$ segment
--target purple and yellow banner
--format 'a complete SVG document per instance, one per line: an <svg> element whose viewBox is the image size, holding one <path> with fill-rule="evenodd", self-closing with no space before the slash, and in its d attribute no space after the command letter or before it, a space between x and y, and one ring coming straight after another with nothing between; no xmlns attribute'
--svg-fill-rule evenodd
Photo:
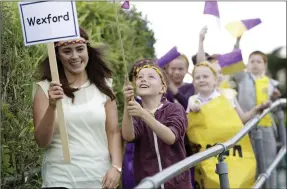
<svg viewBox="0 0 287 189"><path fill-rule="evenodd" d="M229 53L221 55L219 55L216 57L222 69L222 73L225 75L229 75L233 74L237 72L243 71L246 67L243 61L242 54L240 49L235 49L235 50Z"/></svg>
<svg viewBox="0 0 287 189"><path fill-rule="evenodd" d="M161 68L162 68L176 58L181 55L177 50L177 49L178 48L174 47L163 56L159 59L157 61L157 65Z"/></svg>
<svg viewBox="0 0 287 189"><path fill-rule="evenodd" d="M261 19L257 18L253 19L249 19L237 21L235 21L228 23L225 27L226 29L232 36L233 37L237 38L241 36L244 32L249 30L258 25L261 23Z"/></svg>

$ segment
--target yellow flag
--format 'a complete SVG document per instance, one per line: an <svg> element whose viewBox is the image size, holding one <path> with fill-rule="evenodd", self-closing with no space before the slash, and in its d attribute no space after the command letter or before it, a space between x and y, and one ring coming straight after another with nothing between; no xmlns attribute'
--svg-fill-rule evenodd
<svg viewBox="0 0 287 189"><path fill-rule="evenodd" d="M266 76L263 77L255 80L256 98L256 105L261 105L259 104L266 103L268 101L269 97L268 92L269 86L269 82L270 82L268 77ZM272 119L270 114L268 114L262 118L258 125L261 126L268 127L272 126Z"/></svg>
<svg viewBox="0 0 287 189"><path fill-rule="evenodd" d="M200 112L196 113L192 112L188 114L188 128L187 133L190 143L196 147L198 151L202 151L218 143L224 142L230 139L244 127L237 113L225 96L221 95L202 106ZM230 187L233 188L251 188L255 182L256 166L256 162L253 150L248 135L246 135L239 143L227 152L225 161L228 165L228 172ZM195 181L196 189L220 188L219 177L220 176L215 173L217 161L218 163L217 157L213 157L198 164L195 168Z"/></svg>
<svg viewBox="0 0 287 189"><path fill-rule="evenodd" d="M232 37L236 38L242 36L242 34L246 31L247 31L246 27L244 25L241 21L235 21L228 23L225 27L228 32L232 35Z"/></svg>

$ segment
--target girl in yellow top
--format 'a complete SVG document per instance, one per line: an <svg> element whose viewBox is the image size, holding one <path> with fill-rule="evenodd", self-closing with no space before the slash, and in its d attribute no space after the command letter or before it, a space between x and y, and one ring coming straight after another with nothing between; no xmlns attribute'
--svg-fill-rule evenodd
<svg viewBox="0 0 287 189"><path fill-rule="evenodd" d="M241 72L236 74L231 77L236 82L238 94L238 101L244 112L248 111L257 105L268 102L271 96L276 97L281 93L276 89L272 83L272 79L268 78L265 73L268 65L267 56L263 53L259 51L255 51L250 54L247 66L247 72ZM258 127L262 132L263 136L263 149L262 153L265 159L265 168L269 167L274 160L276 156L276 141L273 128L272 127L272 121L271 116L268 114L259 122ZM273 172L267 181L267 188L276 188L276 179L275 170ZM254 151L256 151L254 143L255 143L256 129L255 129L250 132L251 141L253 145ZM258 157L259 153L255 155Z"/></svg>
<svg viewBox="0 0 287 189"><path fill-rule="evenodd" d="M196 145L198 151L202 151L215 144L224 142L231 138L242 129L244 123L248 121L253 116L261 111L269 105L267 104L258 105L247 113L243 113L236 100L236 93L233 93L232 90L218 90L218 77L219 73L215 69L213 65L208 62L203 62L197 65L196 65L192 73L194 86L198 94L190 97L187 111L188 115L188 126L187 133L189 141L193 146ZM256 162L250 141L248 136L245 136L238 144L229 155L226 160L228 163L230 179L230 188L250 188L254 184L256 169ZM195 169L195 185L200 185L205 188L219 188L219 183L218 176L214 172L215 167L217 162L216 158L212 158L199 164ZM236 153L236 149L240 149L237 155Z"/></svg>
<svg viewBox="0 0 287 189"><path fill-rule="evenodd" d="M186 112L197 112L201 109L199 108L216 97L223 95L227 98L234 108L238 114L242 122L245 123L255 115L259 113L270 105L269 102L263 103L255 107L246 113L243 112L236 98L236 91L231 89L224 89L220 87L222 84L222 77L221 70L220 66L215 63L212 64L206 61L199 64L195 66L192 74L195 87L198 94L191 96L189 99L188 107Z"/></svg>

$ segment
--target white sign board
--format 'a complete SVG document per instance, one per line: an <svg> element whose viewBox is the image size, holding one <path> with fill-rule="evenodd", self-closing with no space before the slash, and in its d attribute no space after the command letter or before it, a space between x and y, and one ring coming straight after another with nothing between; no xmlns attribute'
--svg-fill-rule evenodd
<svg viewBox="0 0 287 189"><path fill-rule="evenodd" d="M34 2L21 2L18 4L19 8L21 22L23 34L24 42L26 46L31 45L43 43L47 43L57 41L79 38L80 36L75 2L69 1L64 2L46 1L38 1Z"/></svg>
<svg viewBox="0 0 287 189"><path fill-rule="evenodd" d="M58 41L80 38L75 2L70 1L68 2L42 1L35 1L33 2L22 2L18 3L21 23L22 27L24 42L26 46L38 44L43 43L47 44L49 60L50 69L52 78L53 81L60 82L55 51L55 47L53 42ZM65 163L71 163L71 157L69 148L69 144L65 120L64 116L63 105L62 100L58 100L56 105L57 107L57 113L61 140L64 160Z"/></svg>

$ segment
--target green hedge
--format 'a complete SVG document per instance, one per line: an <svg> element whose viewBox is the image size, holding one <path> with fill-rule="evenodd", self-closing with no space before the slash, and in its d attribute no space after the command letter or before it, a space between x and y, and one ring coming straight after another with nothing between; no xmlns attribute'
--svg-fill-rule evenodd
<svg viewBox="0 0 287 189"><path fill-rule="evenodd" d="M40 176L36 174L32 177L25 177L26 173L31 171L38 172L35 168L40 167L42 158L42 150L38 148L34 140L33 131L32 108L32 98L33 83L36 81L34 76L36 72L38 64L47 56L47 50L45 45L39 45L24 47L17 2L1 2L2 23L1 50L1 71L2 69L1 88L2 118L1 137L2 151L1 168L2 188L40 188L41 182ZM121 89L124 81L124 66L121 55L120 44L117 33L114 10L114 6L111 2L76 2L77 8L79 25L85 28L91 37L91 41L93 45L106 44L108 47L107 57L114 72L113 79L113 86L117 99L119 114L119 118L121 121L123 105ZM116 4L119 14L119 19L124 45L126 59L129 66L137 60L144 57L150 58L154 57L154 50L153 45L155 41L153 32L148 29L146 20L141 18L141 14L134 9L127 11L120 10L120 5Z"/></svg>

